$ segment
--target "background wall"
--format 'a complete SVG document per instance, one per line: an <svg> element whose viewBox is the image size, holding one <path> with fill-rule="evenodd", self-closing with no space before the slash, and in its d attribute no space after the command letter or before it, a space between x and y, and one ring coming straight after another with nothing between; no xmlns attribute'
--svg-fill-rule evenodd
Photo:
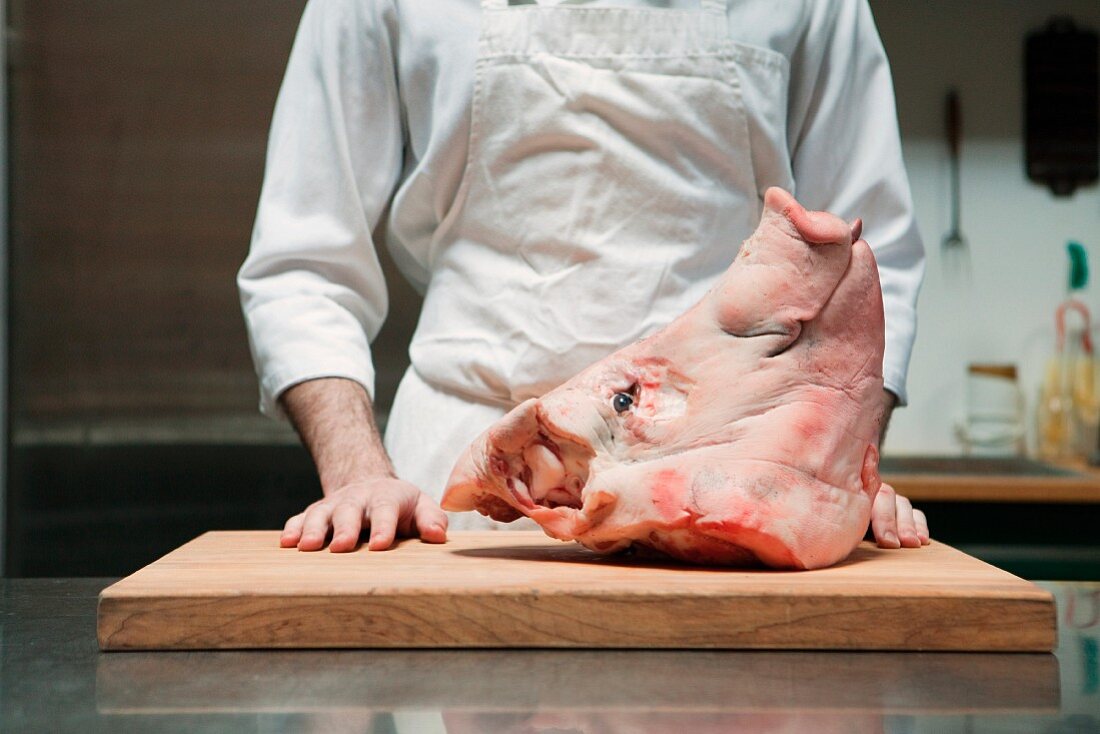
<svg viewBox="0 0 1100 734"><path fill-rule="evenodd" d="M196 0L182 5L121 0L78 4L48 0L15 0L12 19L21 40L11 65L12 143L12 412L17 443L33 439L33 430L61 431L71 427L105 427L127 419L148 425L197 418L209 425L215 418L255 413L255 385L233 275L246 253L259 188L271 109L302 4L300 0L274 2L260 14L251 3Z"/></svg>
<svg viewBox="0 0 1100 734"><path fill-rule="evenodd" d="M1066 274L1065 241L1075 238L1087 247L1096 274L1100 272L1100 191L1095 187L1079 190L1073 198L1059 199L1027 180L1024 173L1023 114L1023 54L1025 33L1042 26L1052 14L1069 14L1081 25L1100 30L1100 4L1094 0L1048 0L1041 2L997 0L870 1L893 69L904 146L919 223L928 251L927 275L919 306L919 330L910 373L910 407L896 412L885 448L886 453L958 452L952 428L963 412L966 364L973 361L1017 361L1032 412L1045 356L1053 347L1053 314L1064 293ZM962 228L969 242L972 277L968 283L942 256L940 246L949 218L947 149L943 131L944 94L953 85L960 91L964 124L961 168ZM1100 285L1090 287L1088 301L1093 313L1100 313Z"/></svg>

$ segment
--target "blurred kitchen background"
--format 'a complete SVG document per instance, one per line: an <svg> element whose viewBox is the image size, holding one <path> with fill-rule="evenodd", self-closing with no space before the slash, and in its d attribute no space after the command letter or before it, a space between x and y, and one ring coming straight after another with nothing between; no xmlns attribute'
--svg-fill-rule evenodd
<svg viewBox="0 0 1100 734"><path fill-rule="evenodd" d="M278 526L320 493L310 462L289 428L258 416L256 387L233 274L246 254L262 173L268 123L304 0L160 2L156 0L6 0L5 154L0 157L9 191L0 269L7 269L6 301L6 394L0 394L6 436L0 545L8 576L126 574L206 529ZM910 406L896 412L885 447L887 473L960 473L978 480L979 489L953 497L931 490L924 501L935 535L1032 578L1097 577L1100 563L1100 475L1080 464L1076 472L1013 460L946 460L964 453L963 437L985 429L972 420L985 406L1004 412L1018 390L1024 401L1019 419L1003 420L1027 429L1022 446L1035 455L1037 399L1055 346L1054 311L1066 297L1067 241L1075 241L1100 266L1100 189L1093 183L1062 197L1025 177L1025 38L1056 16L1072 17L1078 28L1100 30L1100 4L1094 0L871 0L893 70L905 153L928 260L909 386ZM407 362L406 345L418 315L419 299L388 263L391 288L390 320L376 343L379 409L384 413ZM956 88L961 120L959 181L964 248L940 245L951 223L951 168L945 130L945 97ZM1094 313L1100 312L1100 284L1076 293ZM1014 447L975 446L971 453L1011 454Z"/></svg>

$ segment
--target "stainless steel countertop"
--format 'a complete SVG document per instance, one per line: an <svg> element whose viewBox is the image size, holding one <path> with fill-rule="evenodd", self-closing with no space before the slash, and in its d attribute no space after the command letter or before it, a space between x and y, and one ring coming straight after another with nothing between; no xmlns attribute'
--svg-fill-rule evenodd
<svg viewBox="0 0 1100 734"><path fill-rule="evenodd" d="M1100 732L1100 583L1043 583L1057 595L1060 643L1055 655L916 653L553 651L322 651L99 653L95 637L96 595L111 579L0 580L0 731L315 732L391 733L555 732L559 734L755 732L1073 732Z"/></svg>

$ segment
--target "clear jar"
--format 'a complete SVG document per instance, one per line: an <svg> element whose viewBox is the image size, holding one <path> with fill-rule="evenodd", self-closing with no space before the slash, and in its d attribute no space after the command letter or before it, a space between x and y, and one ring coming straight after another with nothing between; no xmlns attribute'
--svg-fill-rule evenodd
<svg viewBox="0 0 1100 734"><path fill-rule="evenodd" d="M965 417L963 423L957 427L957 435L966 455L1004 456L1022 456L1025 451L1025 399L1018 382L1017 366L1012 364L972 363L967 369Z"/></svg>

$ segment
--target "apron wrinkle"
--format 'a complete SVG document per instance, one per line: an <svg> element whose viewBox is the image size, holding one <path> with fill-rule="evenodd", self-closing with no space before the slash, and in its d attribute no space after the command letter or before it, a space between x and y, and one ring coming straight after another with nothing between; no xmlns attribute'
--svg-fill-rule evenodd
<svg viewBox="0 0 1100 734"><path fill-rule="evenodd" d="M548 86L560 97L567 109L570 109L570 103L576 104L576 95L570 94L567 90L567 85L563 84L560 72L555 73L555 63L553 58L549 58L542 54L538 54L533 61L537 62L536 73L540 71Z"/></svg>

